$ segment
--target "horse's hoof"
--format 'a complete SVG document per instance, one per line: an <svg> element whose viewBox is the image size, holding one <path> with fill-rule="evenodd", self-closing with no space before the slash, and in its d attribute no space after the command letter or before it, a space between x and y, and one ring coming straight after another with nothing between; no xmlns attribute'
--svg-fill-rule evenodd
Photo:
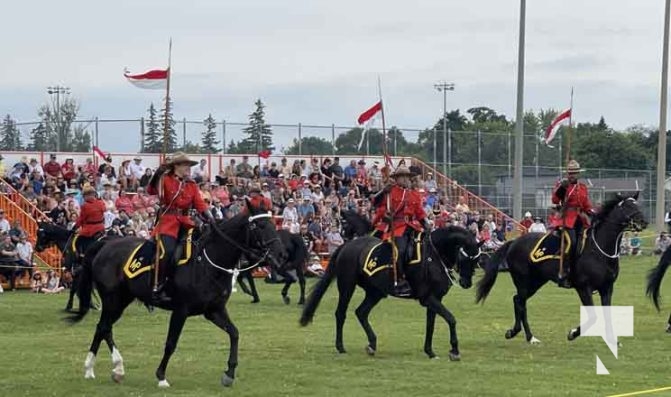
<svg viewBox="0 0 671 397"><path fill-rule="evenodd" d="M666 333L670 333L671 335L671 324L669 324L666 329Z"/></svg>
<svg viewBox="0 0 671 397"><path fill-rule="evenodd" d="M376 352L376 350L369 345L367 345L366 348L366 353L370 356L374 356Z"/></svg>
<svg viewBox="0 0 671 397"><path fill-rule="evenodd" d="M228 375L224 374L221 379L221 382L222 386L227 387L228 387L232 386L234 382L234 378L229 377Z"/></svg>
<svg viewBox="0 0 671 397"><path fill-rule="evenodd" d="M163 379L165 380L160 380L158 383L158 387L161 388L169 388L170 386L170 385L167 380Z"/></svg>
<svg viewBox="0 0 671 397"><path fill-rule="evenodd" d="M527 342L532 345L537 345L541 344L541 341L534 336L532 336L532 338Z"/></svg>
<svg viewBox="0 0 671 397"><path fill-rule="evenodd" d="M505 336L506 339L511 339L515 337L517 333L516 333L511 329L510 329L506 331Z"/></svg>
<svg viewBox="0 0 671 397"><path fill-rule="evenodd" d="M568 341L572 341L576 339L577 337L576 332L577 334L577 330L575 329L571 329L573 330L570 330L567 336Z"/></svg>
<svg viewBox="0 0 671 397"><path fill-rule="evenodd" d="M260 301L259 299L255 299L253 300L249 303L255 304L260 302Z"/></svg>
<svg viewBox="0 0 671 397"><path fill-rule="evenodd" d="M339 354L345 354L346 352L347 351L343 348L345 347L336 347L337 350Z"/></svg>
<svg viewBox="0 0 671 397"><path fill-rule="evenodd" d="M285 305L289 305L290 304L290 300L289 296L282 296L283 301Z"/></svg>
<svg viewBox="0 0 671 397"><path fill-rule="evenodd" d="M451 352L450 351L449 356L450 361L460 361L461 359L461 357L459 353L455 353Z"/></svg>
<svg viewBox="0 0 671 397"><path fill-rule="evenodd" d="M116 383L120 383L123 381L124 377L124 375L122 374L118 374L113 372L111 375L112 380Z"/></svg>
<svg viewBox="0 0 671 397"><path fill-rule="evenodd" d="M437 357L433 351L425 351L425 352L427 355L429 359L433 359L437 358Z"/></svg>
<svg viewBox="0 0 671 397"><path fill-rule="evenodd" d="M91 370L92 371L87 370L85 373L85 379L95 379L95 375L93 371Z"/></svg>

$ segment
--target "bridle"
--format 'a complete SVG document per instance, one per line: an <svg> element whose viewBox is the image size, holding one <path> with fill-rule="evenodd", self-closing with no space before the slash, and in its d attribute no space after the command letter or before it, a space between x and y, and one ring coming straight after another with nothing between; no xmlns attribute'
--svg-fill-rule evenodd
<svg viewBox="0 0 671 397"><path fill-rule="evenodd" d="M616 222L605 219L601 221L593 227L590 233L592 241L599 252L604 256L610 259L617 259L620 255L620 243L624 232L628 230L635 230L641 227L633 220L634 210L631 213L625 212L625 222ZM621 232L616 236L614 254L608 254L600 247L596 239L596 228L602 223L610 223L623 228ZM623 204L628 201L632 201L635 205L637 200L632 197L621 200L617 205L618 207L623 208ZM636 211L640 212L637 207Z"/></svg>
<svg viewBox="0 0 671 397"><path fill-rule="evenodd" d="M431 255L427 259L428 262L432 262L434 255L438 258L439 262L448 278L453 285L459 285L461 288L461 285L455 281L455 274L454 276L455 267L458 273L460 269L459 260L460 255L466 258L470 261L473 261L480 257L481 251L479 247L477 254L473 255L468 255L462 245L457 252L457 257L454 264L445 263L442 256L434 244L432 238L431 233L427 233L427 237L431 251Z"/></svg>
<svg viewBox="0 0 671 397"><path fill-rule="evenodd" d="M236 268L232 269L225 268L216 264L212 261L207 253L206 249L203 245L202 252L204 258L209 265L217 269L225 272L229 274L234 275L233 280L237 279L237 274L254 268L267 259L271 249L271 244L277 241L281 241L279 237L275 237L267 241L261 241L264 253L260 254L253 249L243 246L223 232L221 230L216 224L210 225L216 234L245 254L249 257L255 257L259 258L257 262L245 268L241 269ZM271 213L264 213L248 217L249 228L246 239L246 244L248 247L249 237L249 230L257 235L258 226L256 224L257 220L265 218L272 218ZM198 257L197 260L201 260L203 258Z"/></svg>

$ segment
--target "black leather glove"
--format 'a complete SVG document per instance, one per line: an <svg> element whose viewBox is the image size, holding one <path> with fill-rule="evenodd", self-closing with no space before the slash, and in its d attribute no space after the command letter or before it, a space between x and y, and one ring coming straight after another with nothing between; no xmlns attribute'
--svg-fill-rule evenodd
<svg viewBox="0 0 671 397"><path fill-rule="evenodd" d="M567 178L563 178L560 182L560 186L564 188L567 188L569 185L569 180Z"/></svg>
<svg viewBox="0 0 671 397"><path fill-rule="evenodd" d="M149 182L149 185L153 187L154 189L158 190L158 186L161 176L167 171L167 167L165 165L161 165L154 173L151 178Z"/></svg>
<svg viewBox="0 0 671 397"><path fill-rule="evenodd" d="M214 224L215 223L215 219L213 215L210 210L206 210L202 212L201 211L200 216L204 223L210 224Z"/></svg>

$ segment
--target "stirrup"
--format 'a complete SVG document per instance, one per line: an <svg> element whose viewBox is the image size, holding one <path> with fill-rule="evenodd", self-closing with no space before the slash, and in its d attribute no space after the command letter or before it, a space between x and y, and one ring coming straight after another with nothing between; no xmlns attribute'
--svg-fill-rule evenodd
<svg viewBox="0 0 671 397"><path fill-rule="evenodd" d="M567 274L564 275L560 274L558 276L557 285L561 288L571 289L573 287L572 286L569 279L569 275Z"/></svg>
<svg viewBox="0 0 671 397"><path fill-rule="evenodd" d="M164 304L168 304L172 302L172 297L168 295L166 289L166 285L167 281L158 286L156 290L152 291L152 304L153 306Z"/></svg>
<svg viewBox="0 0 671 397"><path fill-rule="evenodd" d="M397 281L394 286L393 295L399 297L408 297L412 296L412 289L409 283L404 279L402 279Z"/></svg>

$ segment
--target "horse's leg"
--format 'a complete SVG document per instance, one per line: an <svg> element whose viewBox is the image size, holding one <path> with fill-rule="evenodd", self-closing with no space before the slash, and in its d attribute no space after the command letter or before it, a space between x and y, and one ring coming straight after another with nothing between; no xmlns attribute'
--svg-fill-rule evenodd
<svg viewBox="0 0 671 397"><path fill-rule="evenodd" d="M298 303L298 305L303 305L305 302L305 291L306 283L305 276L302 264L301 266L296 267L297 276L300 289L300 295Z"/></svg>
<svg viewBox="0 0 671 397"><path fill-rule="evenodd" d="M588 288L584 288L577 290L580 299L583 306L587 306L589 311L588 320L586 324L581 324L575 328L569 331L569 333L567 337L570 342L575 339L581 335L581 326L590 327L595 324L596 320L596 316L593 310L592 310L594 305L592 295L592 290Z"/></svg>
<svg viewBox="0 0 671 397"><path fill-rule="evenodd" d="M365 297L361 304L356 309L355 313L368 338L368 345L366 348L367 353L371 356L375 354L377 347L377 337L368 320L369 313L377 303L384 297L376 291L367 289Z"/></svg>
<svg viewBox="0 0 671 397"><path fill-rule="evenodd" d="M101 313L99 321L97 324L95 334L86 357L84 366L85 370L85 379L94 379L95 377L94 369L96 357L102 341L107 338L111 332L113 324L118 318L121 315L119 309L121 306L117 297L109 293L103 296L103 309Z"/></svg>
<svg viewBox="0 0 671 397"><path fill-rule="evenodd" d="M432 344L433 340L433 336L435 325L436 312L431 309L432 308L427 307L426 312L426 326L425 337L424 350L427 355L432 359L437 357L433 350Z"/></svg>
<svg viewBox="0 0 671 397"><path fill-rule="evenodd" d="M512 328L507 330L505 334L505 339L511 339L515 337L522 329L522 317L521 312L522 302L520 296L519 291L513 298L513 304L515 320L514 324Z"/></svg>
<svg viewBox="0 0 671 397"><path fill-rule="evenodd" d="M250 303L259 303L260 301L259 295L255 284L255 280L254 279L252 270L251 270L247 272L246 277L249 283L249 285L253 299Z"/></svg>
<svg viewBox="0 0 671 397"><path fill-rule="evenodd" d="M289 305L290 303L290 298L288 295L288 291L291 286L294 282L293 278L289 277L285 277L285 283L281 291L281 293L282 299L285 305Z"/></svg>
<svg viewBox="0 0 671 397"><path fill-rule="evenodd" d="M458 341L456 327L456 320L454 316L442 303L436 296L429 296L419 303L432 310L446 321L449 327L450 333L450 340L451 348L449 355L450 360L455 361L460 360L460 355L458 347Z"/></svg>
<svg viewBox="0 0 671 397"><path fill-rule="evenodd" d="M112 380L119 384L122 381L125 375L125 370L122 357L113 339L113 331L112 327L114 324L121 316L126 307L134 300L134 296L129 295L122 297L120 306L116 311L111 314L110 321L111 323L109 332L104 337L107 344L110 349L113 367L112 372Z"/></svg>
<svg viewBox="0 0 671 397"><path fill-rule="evenodd" d="M64 310L67 312L71 311L73 306L74 296L76 295L78 287L79 279L79 277L73 277L72 283L70 289L69 298L67 302L66 306Z"/></svg>
<svg viewBox="0 0 671 397"><path fill-rule="evenodd" d="M335 313L336 321L336 348L339 353L346 353L343 342L343 328L346 318L346 312L356 286L354 280L347 280L344 278L338 278L338 282L339 298L337 308Z"/></svg>
<svg viewBox="0 0 671 397"><path fill-rule="evenodd" d="M175 350L185 322L187 317L187 307L177 307L171 314L168 334L166 340L163 357L155 374L159 381L158 386L162 388L170 387L170 385L166 379L165 373L170 358Z"/></svg>
<svg viewBox="0 0 671 397"><path fill-rule="evenodd" d="M225 306L221 306L217 311L205 313L205 317L221 329L228 333L230 341L230 347L228 361L228 367L222 376L221 382L223 386L227 387L232 385L234 381L236 368L238 364L238 343L239 335L238 330L231 320Z"/></svg>
<svg viewBox="0 0 671 397"><path fill-rule="evenodd" d="M612 313L610 308L612 300L613 288L612 284L606 288L599 291L601 299L601 305L604 312L606 325L605 323L606 341L609 341L616 345L621 345L621 343L617 342L617 337L614 336L613 330L612 317Z"/></svg>
<svg viewBox="0 0 671 397"><path fill-rule="evenodd" d="M671 313L667 322L667 326L666 331L667 333L671 333Z"/></svg>
<svg viewBox="0 0 671 397"><path fill-rule="evenodd" d="M243 293L244 293L251 296L251 292L246 284L244 280L247 277L246 272L241 272L237 277L236 281Z"/></svg>
<svg viewBox="0 0 671 397"><path fill-rule="evenodd" d="M527 342L531 344L539 344L540 340L534 337L529 325L528 320L528 315L527 308L526 304L529 298L535 294L541 286L542 287L548 280L541 279L533 280L524 296L524 300L520 299L520 311L522 323L524 329Z"/></svg>

